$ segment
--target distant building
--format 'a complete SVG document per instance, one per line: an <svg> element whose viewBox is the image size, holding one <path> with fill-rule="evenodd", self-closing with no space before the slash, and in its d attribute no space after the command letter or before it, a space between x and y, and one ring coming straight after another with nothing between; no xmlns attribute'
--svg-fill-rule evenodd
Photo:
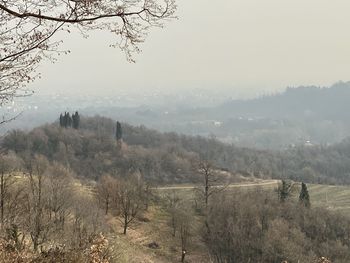
<svg viewBox="0 0 350 263"><path fill-rule="evenodd" d="M310 142L312 141L307 140L304 145L305 146L315 146Z"/></svg>

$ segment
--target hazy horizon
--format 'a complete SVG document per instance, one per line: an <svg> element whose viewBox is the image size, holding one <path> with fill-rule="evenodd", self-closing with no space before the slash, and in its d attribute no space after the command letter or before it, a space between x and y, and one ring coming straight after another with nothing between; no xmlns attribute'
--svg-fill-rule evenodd
<svg viewBox="0 0 350 263"><path fill-rule="evenodd" d="M113 41L112 34L93 32L87 40L75 33L63 35L62 49L70 49L72 54L59 56L56 64L44 63L39 69L43 77L29 86L38 93L57 93L115 94L121 91L137 92L146 90L151 91L180 92L196 88L229 91L236 96L244 97L280 91L289 86L311 85L328 86L341 80L348 80L348 69L350 65L350 34L349 30L350 22L347 18L347 11L350 7L350 2L317 0L305 1L279 1L275 0L259 1L216 1L215 5L210 1L197 0L189 1L179 0L178 5L177 20L166 22L164 29L152 29L145 43L141 45L142 53L134 56L136 64L127 62L122 51L108 47Z"/></svg>

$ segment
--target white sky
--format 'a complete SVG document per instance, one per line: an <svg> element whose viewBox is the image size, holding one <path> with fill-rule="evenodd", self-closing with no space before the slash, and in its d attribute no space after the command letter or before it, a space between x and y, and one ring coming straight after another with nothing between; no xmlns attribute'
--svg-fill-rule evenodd
<svg viewBox="0 0 350 263"><path fill-rule="evenodd" d="M192 88L231 89L233 93L249 94L275 91L290 86L306 85L313 84L323 86L329 85L340 80L350 80L350 0L178 0L178 20L167 23L164 29L154 29L141 47L143 52L135 57L137 64L129 64L120 50L107 47L114 42L110 34L104 33L91 34L90 39L84 39L79 35L65 35L63 48L68 48L73 52L66 56L60 56L56 64L45 63L41 69L44 77L32 85L40 92L73 92L95 94L106 94L117 93L124 89L133 92L141 90L185 91Z"/></svg>

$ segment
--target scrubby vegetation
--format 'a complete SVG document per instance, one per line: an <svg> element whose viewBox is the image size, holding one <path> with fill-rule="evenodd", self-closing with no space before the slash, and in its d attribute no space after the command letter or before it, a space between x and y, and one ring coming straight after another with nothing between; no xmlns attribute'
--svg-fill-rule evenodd
<svg viewBox="0 0 350 263"><path fill-rule="evenodd" d="M276 193L257 190L249 192L236 191L230 195L222 194L215 197L208 212L208 231L203 231L207 245L216 262L306 262L316 262L322 256L329 258L334 262L349 262L350 258L349 247L350 219L344 216L330 212L322 208L308 208L293 199L285 202L278 200Z"/></svg>
<svg viewBox="0 0 350 263"><path fill-rule="evenodd" d="M124 174L128 172L140 171L146 180L157 183L172 183L197 182L198 178L193 172L193 168L197 168L199 160L209 160L216 168L228 171L234 174L248 177L265 178L289 179L311 183L350 184L350 141L346 140L340 144L326 147L316 146L306 146L291 148L285 151L263 151L237 147L219 142L214 138L208 138L187 136L174 133L162 133L148 129L142 126L138 127L122 124L123 132L121 136L121 124L119 123L120 130L116 130L116 123L110 119L99 117L87 118L79 117L79 129L65 129L61 127L57 123L40 127L28 132L17 130L9 132L2 140L1 145L3 150L7 152L12 151L19 157L23 159L27 155L41 154L47 157L50 161L55 161L70 168L80 177L95 179L106 173L115 173Z"/></svg>
<svg viewBox="0 0 350 263"><path fill-rule="evenodd" d="M329 211L313 203L313 191L309 192L307 184L284 180L276 190L251 188L247 190L230 188L229 184L244 177L255 178L290 178L298 180L313 181L333 180L337 182L347 181L347 152L346 144L325 148L299 148L280 153L245 149L223 144L213 138L209 139L179 135L174 133L163 134L143 127L134 127L100 117L88 118L81 117L78 129L62 126L57 123L40 127L28 132L16 130L5 136L1 141L2 151L0 158L0 204L1 246L0 259L4 262L113 262L140 262L123 256L123 248L116 246L118 238L135 234L135 229L148 226L148 232L137 233L146 239L142 248L154 250L154 254L168 262L180 261L185 262L277 262L301 263L320 262L322 257L334 263L344 263L350 261L350 219L347 215ZM338 174L326 173L332 169L325 165L339 155L344 157L333 165ZM186 183L192 185L186 188L169 188L160 186L167 184ZM123 241L133 242L131 238ZM157 218L161 213L162 219Z"/></svg>

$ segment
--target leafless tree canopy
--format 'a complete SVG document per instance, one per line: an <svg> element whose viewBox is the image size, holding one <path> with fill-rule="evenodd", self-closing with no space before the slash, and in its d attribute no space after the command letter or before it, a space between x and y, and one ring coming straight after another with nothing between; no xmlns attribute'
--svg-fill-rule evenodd
<svg viewBox="0 0 350 263"><path fill-rule="evenodd" d="M127 58L132 60L131 54L138 51L138 44L144 40L150 27L162 26L163 21L173 17L176 8L174 0L65 0L0 0L0 105L4 104L15 96L28 95L24 85L37 77L35 70L39 62L45 59L54 59L54 54L61 52L58 48L61 41L54 37L58 32L62 31L68 34L73 26L85 36L93 30L107 30L116 35L116 41L110 46L117 46L126 52Z"/></svg>

